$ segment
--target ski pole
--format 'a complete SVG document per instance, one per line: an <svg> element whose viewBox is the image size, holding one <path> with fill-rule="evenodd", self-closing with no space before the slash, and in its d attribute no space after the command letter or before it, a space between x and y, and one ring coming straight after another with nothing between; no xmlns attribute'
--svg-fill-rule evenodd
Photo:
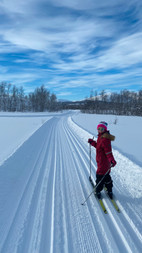
<svg viewBox="0 0 142 253"><path fill-rule="evenodd" d="M92 166L91 165L92 161L91 160L91 143L89 148L90 160L90 172L89 181L91 178ZM92 139L94 140L94 135Z"/></svg>
<svg viewBox="0 0 142 253"><path fill-rule="evenodd" d="M103 180L105 177L109 172L111 168L110 166L110 168L105 174L99 182L93 189L93 190L88 196L83 203L80 204L83 205L84 205L92 194L95 190L100 184Z"/></svg>
<svg viewBox="0 0 142 253"><path fill-rule="evenodd" d="M89 154L90 152L90 175L89 179L91 179L91 143L89 148L90 148L89 152L90 150Z"/></svg>

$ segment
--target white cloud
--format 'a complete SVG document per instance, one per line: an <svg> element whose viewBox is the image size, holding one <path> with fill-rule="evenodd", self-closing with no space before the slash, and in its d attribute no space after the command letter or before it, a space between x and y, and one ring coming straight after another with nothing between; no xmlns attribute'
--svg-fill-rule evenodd
<svg viewBox="0 0 142 253"><path fill-rule="evenodd" d="M67 97L65 96L72 95L72 92L60 92L62 93L58 93L57 96L62 96L60 97L64 96Z"/></svg>
<svg viewBox="0 0 142 253"><path fill-rule="evenodd" d="M97 0L71 0L73 1L67 0L61 0L63 1L57 0L50 0L51 3L52 1L54 5L57 6L70 8L78 10L92 10L92 9L97 11L98 9L102 8L104 10L106 7L108 12L108 9L113 8L113 7L118 8L118 6L120 6L124 4L124 1L122 0L116 1L118 2L111 0L108 1L104 0L99 1ZM131 0L125 0L125 5L128 6L126 5L130 4Z"/></svg>
<svg viewBox="0 0 142 253"><path fill-rule="evenodd" d="M142 55L142 33L138 33L123 38L115 42L113 46L108 50L105 52L103 52L103 55L98 58L98 68L102 69L117 68L115 67L122 68L127 68L135 64L139 64L141 63Z"/></svg>
<svg viewBox="0 0 142 253"><path fill-rule="evenodd" d="M29 12L29 9L31 12L32 8L31 9L32 5L34 8L34 3L38 2L38 0L30 0L26 1L20 0L3 0L0 2L0 6L4 13L9 13L9 15L13 13L14 14L24 14L24 15Z"/></svg>
<svg viewBox="0 0 142 253"><path fill-rule="evenodd" d="M0 74L4 74L8 71L8 67L3 67L5 66L0 65Z"/></svg>
<svg viewBox="0 0 142 253"><path fill-rule="evenodd" d="M7 66L2 66L0 74L1 80L10 80L21 83L25 85L31 82L38 82L45 83L51 87L59 88L63 94L63 88L87 87L90 88L97 84L102 88L109 85L113 86L119 84L123 86L126 81L131 79L134 84L134 77L139 78L139 84L141 84L141 76L138 68L141 63L142 53L142 42L141 23L140 19L142 14L141 5L138 0L114 1L112 0L108 1L104 0L100 1L94 0L65 0L61 1L57 0L30 0L26 1L20 0L5 0L0 2L0 14L3 15L0 19L2 25L0 32L0 46L1 60L6 62ZM122 70L120 74L109 74L104 72L111 69ZM129 73L133 66L133 72Z"/></svg>
<svg viewBox="0 0 142 253"><path fill-rule="evenodd" d="M78 18L74 19L73 17L66 17L59 16L61 17L53 17L39 18L41 19L36 18L32 18L33 22L30 20L25 20L25 22L22 20L18 22L10 23L8 27L0 31L1 36L7 41L22 48L27 48L35 50L40 50L45 52L47 51L56 52L60 51L61 52L77 52L81 50L84 51L84 47L86 43L93 45L97 37L103 37L107 38L113 36L116 27L109 22L110 21L104 20L105 21L82 18Z"/></svg>

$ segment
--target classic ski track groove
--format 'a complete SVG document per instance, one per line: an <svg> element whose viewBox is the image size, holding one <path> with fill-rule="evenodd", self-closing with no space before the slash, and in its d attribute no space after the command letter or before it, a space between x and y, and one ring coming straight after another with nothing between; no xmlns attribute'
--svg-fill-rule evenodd
<svg viewBox="0 0 142 253"><path fill-rule="evenodd" d="M24 203L25 198L26 200L26 195L28 195L28 189L30 188L30 184L32 183L34 177L38 178L38 176L40 172L40 170L36 171L35 172L34 168L39 166L40 169L40 167L39 160L41 155L42 155L45 143L44 141L43 144L40 148L39 153L35 160L35 162L32 168L28 178L27 177L27 182L25 182L25 185L19 201L19 203L17 203L17 209L16 209L13 217L11 221L11 223L9 227L9 230L6 237L4 242L5 246L4 249L2 244L1 251L4 252L6 246L7 249L8 245L8 240L11 240L12 242L11 234L12 234L14 229L12 229L16 226L16 222L18 225L18 216L20 216L20 212ZM33 189L30 190L30 194L32 198L32 196L33 192L36 185L36 180ZM18 241L19 237L16 238ZM11 248L12 252L14 252L14 248L13 251ZM19 228L17 227L16 229L18 230ZM28 208L27 211L28 213ZM20 236L20 234L18 235ZM36 174L38 175L35 175ZM15 234L15 231L14 232Z"/></svg>
<svg viewBox="0 0 142 253"><path fill-rule="evenodd" d="M105 252L108 253L113 251L117 253L122 252L131 252L139 253L142 245L142 238L140 232L128 214L128 212L134 212L131 207L127 206L129 210L125 210L119 201L117 202L121 210L120 214L117 213L109 199L104 195L104 203L108 212L105 216L92 193L85 206L81 206L81 203L92 190L92 188L88 179L89 175L89 156L87 140L85 145L80 138L69 125L67 115L61 117L53 118L44 125L14 154L16 160L20 151L25 153L24 145L28 146L32 144L39 145L35 150L35 154L31 153L35 159L32 161L28 161L27 165L29 172L21 190L20 197L15 205L15 209L12 213L9 219L9 223L6 224L0 246L0 253L41 253L45 252L54 253L87 253L101 253ZM93 178L95 178L95 161L93 157L92 172ZM139 220L139 215L137 212L136 216ZM117 188L114 185L114 190Z"/></svg>
<svg viewBox="0 0 142 253"><path fill-rule="evenodd" d="M123 242L124 242L124 248L126 247L127 252L132 252L130 247L129 245L133 244L133 241L137 241L137 244L133 245L133 248L135 245L135 252L139 252L140 247L141 249L142 241L142 237L140 233L136 227L135 226L133 222L126 213L125 210L124 210L122 215L115 214L116 211L112 205L112 204L109 199L104 199L104 201L106 208L111 215L111 219L113 222L113 224L118 232L118 234ZM76 134L74 132L74 137L73 137L73 133L71 133L75 144L75 140L78 138ZM119 201L117 201L118 205L122 207L119 209L123 209L124 208L120 205ZM118 247L119 247L118 238L117 236L116 241L118 243ZM121 223L120 229L118 225L119 224L120 224ZM110 220L109 220L108 225L109 227L110 221ZM122 233L122 231L125 231L125 234ZM82 148L83 150L83 146L82 144ZM112 233L113 235L113 231L112 229ZM81 145L80 143L79 147ZM126 229L127 226L127 231ZM129 235L128 233L129 230ZM83 153L85 153L84 151ZM105 194L104 195L105 197Z"/></svg>

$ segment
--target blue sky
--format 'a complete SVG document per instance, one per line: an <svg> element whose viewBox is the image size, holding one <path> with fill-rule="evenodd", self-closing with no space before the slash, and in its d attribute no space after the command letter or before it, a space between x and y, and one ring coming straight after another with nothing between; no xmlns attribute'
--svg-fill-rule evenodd
<svg viewBox="0 0 142 253"><path fill-rule="evenodd" d="M25 93L33 92L36 87L43 85L52 92L56 94L59 99L77 100L83 99L87 96L90 96L90 91L93 90L99 92L103 90L107 92L119 92L120 90L127 89L135 91L142 89L142 1L138 0L108 0L110 1L102 0L30 0L25 1L21 0L0 0L0 82L4 81L9 82L19 87L23 86Z"/></svg>

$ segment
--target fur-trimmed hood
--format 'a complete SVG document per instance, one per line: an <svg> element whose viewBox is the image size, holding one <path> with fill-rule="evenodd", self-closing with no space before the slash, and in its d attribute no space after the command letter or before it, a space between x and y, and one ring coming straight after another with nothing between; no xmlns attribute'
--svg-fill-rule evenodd
<svg viewBox="0 0 142 253"><path fill-rule="evenodd" d="M116 140L115 139L115 136L111 135L108 130L107 132L103 133L101 137L102 138L106 138L112 141Z"/></svg>

